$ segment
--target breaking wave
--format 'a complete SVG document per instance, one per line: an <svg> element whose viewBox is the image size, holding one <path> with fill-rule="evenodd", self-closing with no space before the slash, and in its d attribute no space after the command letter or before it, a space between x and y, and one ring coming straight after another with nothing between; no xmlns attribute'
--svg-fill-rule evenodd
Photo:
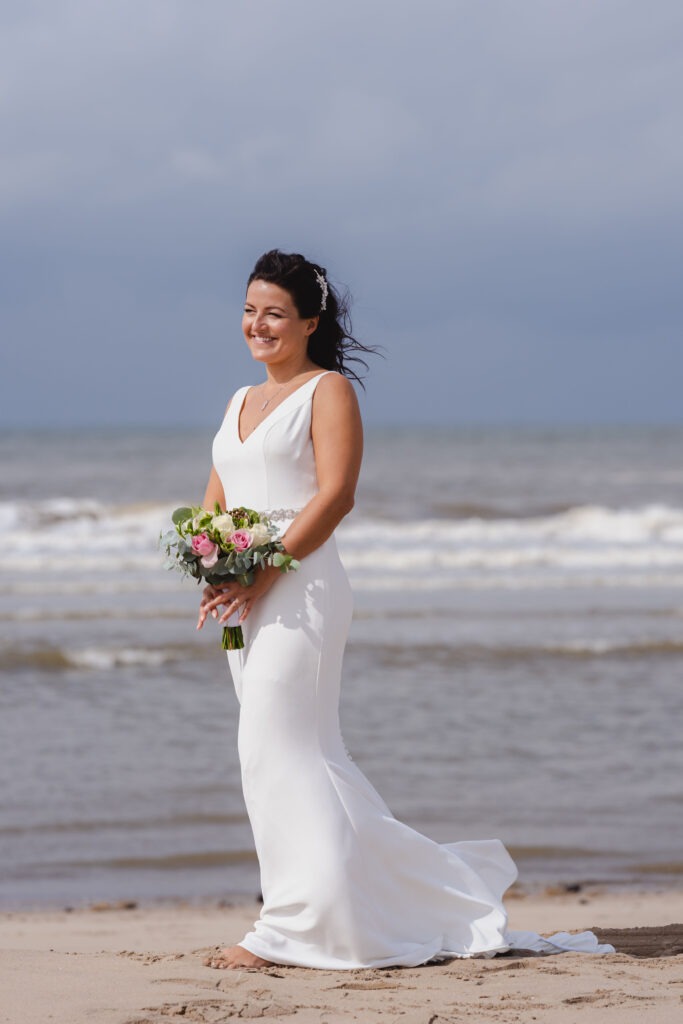
<svg viewBox="0 0 683 1024"><path fill-rule="evenodd" d="M495 515L492 508L474 515L465 505L457 515L419 520L376 518L355 514L336 531L341 557L357 586L402 584L406 577L430 587L469 573L501 576L501 584L522 574L558 576L566 583L590 573L592 582L608 581L624 573L647 582L667 582L667 574L683 572L683 508L658 504L613 509L595 505L576 506L544 515ZM6 587L25 585L31 574L39 574L47 587L58 576L61 586L96 586L104 575L107 585L124 591L136 574L144 574L152 590L156 570L163 578L158 540L160 533L168 528L172 506L155 504L108 506L96 501L56 498L40 502L0 502L0 526L9 542L3 554L2 571L11 575Z"/></svg>

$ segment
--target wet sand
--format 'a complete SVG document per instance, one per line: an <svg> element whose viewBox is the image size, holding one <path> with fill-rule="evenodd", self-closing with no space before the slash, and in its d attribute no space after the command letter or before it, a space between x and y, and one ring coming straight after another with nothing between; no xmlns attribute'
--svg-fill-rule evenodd
<svg viewBox="0 0 683 1024"><path fill-rule="evenodd" d="M239 940L258 913L258 905L236 907L175 905L141 907L106 904L77 910L16 912L0 914L0 1020L5 1024L44 1024L49 1021L76 1024L164 1024L177 1020L208 1022L254 1018L297 1021L301 1024L329 1024L357 1021L361 1024L450 1024L461 1021L552 1022L679 1022L683 1007L683 890L665 893L603 893L589 890L570 894L514 895L509 899L510 927L542 931L593 929L618 952L603 956L568 954L547 957L507 956L486 960L456 960L409 969L326 971L277 966L261 971L216 971L202 966L202 958L219 946Z"/></svg>

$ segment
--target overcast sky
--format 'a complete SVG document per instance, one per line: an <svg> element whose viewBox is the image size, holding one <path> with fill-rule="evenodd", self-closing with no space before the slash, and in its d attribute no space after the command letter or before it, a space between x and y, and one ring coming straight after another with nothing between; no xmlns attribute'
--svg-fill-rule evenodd
<svg viewBox="0 0 683 1024"><path fill-rule="evenodd" d="M679 0L544 0L422 0L418 2L287 0L3 0L0 10L0 222L2 366L0 425L215 424L234 389L263 375L247 354L239 326L245 280L258 254L271 247L303 252L353 291L356 334L385 348L386 359L373 359L362 408L368 422L523 423L683 422L683 60L683 6Z"/></svg>

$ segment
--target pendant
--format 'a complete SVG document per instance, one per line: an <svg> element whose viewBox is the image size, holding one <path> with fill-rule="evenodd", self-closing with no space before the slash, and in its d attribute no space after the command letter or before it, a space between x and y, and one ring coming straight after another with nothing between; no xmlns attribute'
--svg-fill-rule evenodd
<svg viewBox="0 0 683 1024"><path fill-rule="evenodd" d="M284 385L278 389L275 393L265 400L261 407L261 411L264 411L269 403L284 389Z"/></svg>

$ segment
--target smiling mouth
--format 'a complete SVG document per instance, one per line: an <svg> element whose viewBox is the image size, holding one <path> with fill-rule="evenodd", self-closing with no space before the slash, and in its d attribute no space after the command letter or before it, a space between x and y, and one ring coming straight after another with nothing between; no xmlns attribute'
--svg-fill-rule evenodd
<svg viewBox="0 0 683 1024"><path fill-rule="evenodd" d="M267 336L252 335L252 339L258 342L266 343L267 342L271 342L275 340L274 338Z"/></svg>

